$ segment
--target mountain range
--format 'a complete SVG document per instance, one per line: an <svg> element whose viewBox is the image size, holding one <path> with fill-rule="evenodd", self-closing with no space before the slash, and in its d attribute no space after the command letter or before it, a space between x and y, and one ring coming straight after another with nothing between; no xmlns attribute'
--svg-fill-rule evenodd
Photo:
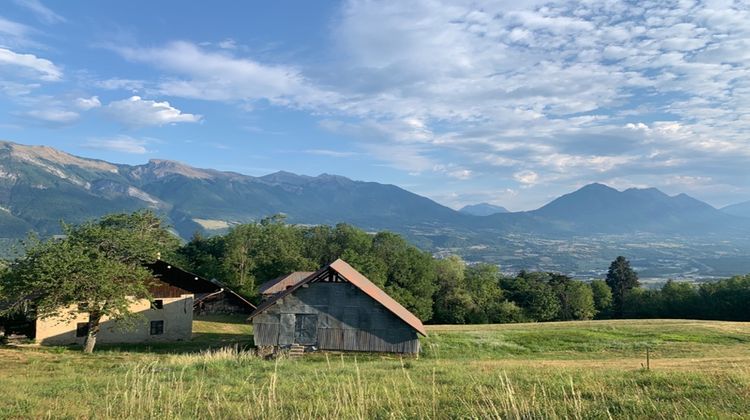
<svg viewBox="0 0 750 420"><path fill-rule="evenodd" d="M60 232L60 220L76 223L111 212L129 211L147 207L164 216L180 236L187 239L195 232L220 232L238 223L254 221L276 213L285 213L289 222L304 224L331 224L347 222L368 230L392 230L403 234L420 246L433 252L454 251L479 260L491 259L506 251L519 235L534 243L547 239L555 241L575 237L652 235L655 240L677 237L727 239L747 237L750 232L750 207L748 203L719 210L685 194L670 196L654 188L619 191L601 184L591 184L558 198L536 210L524 212L508 212L504 208L483 203L457 211L393 185L352 180L338 175L324 174L315 177L283 172L257 177L230 172L196 168L175 161L154 159L143 165L125 165L74 156L47 146L32 146L0 141L0 238L18 238L33 230L44 236Z"/></svg>

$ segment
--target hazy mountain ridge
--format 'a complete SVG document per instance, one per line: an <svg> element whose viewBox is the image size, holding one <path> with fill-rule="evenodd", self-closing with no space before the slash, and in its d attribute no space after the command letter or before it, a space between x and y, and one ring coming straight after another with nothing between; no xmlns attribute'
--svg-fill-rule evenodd
<svg viewBox="0 0 750 420"><path fill-rule="evenodd" d="M750 218L750 201L746 201L721 208L721 212L735 216Z"/></svg>
<svg viewBox="0 0 750 420"><path fill-rule="evenodd" d="M458 210L461 213L477 216L487 216L500 213L509 213L509 211L504 207L491 204L487 203L478 203L480 204L467 205Z"/></svg>

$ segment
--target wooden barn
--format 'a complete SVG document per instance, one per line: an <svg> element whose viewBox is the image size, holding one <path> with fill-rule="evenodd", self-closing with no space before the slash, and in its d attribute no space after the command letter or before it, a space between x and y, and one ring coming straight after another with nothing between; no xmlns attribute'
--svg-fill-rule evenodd
<svg viewBox="0 0 750 420"><path fill-rule="evenodd" d="M314 272L300 271L289 273L263 283L259 286L258 291L263 300L269 299L276 294L284 291L288 288L292 287L312 274Z"/></svg>
<svg viewBox="0 0 750 420"><path fill-rule="evenodd" d="M285 348L303 349L307 351L319 350L406 353L418 353L420 349L418 334L426 336L426 330L419 319L343 260L338 260L273 294L259 305L249 318L253 320L255 345L263 352Z"/></svg>
<svg viewBox="0 0 750 420"><path fill-rule="evenodd" d="M215 280L210 280L189 272L160 259L147 266L153 272L156 279L162 282L188 291L194 295L193 308L195 315L218 314L251 314L256 307L243 297L226 286Z"/></svg>

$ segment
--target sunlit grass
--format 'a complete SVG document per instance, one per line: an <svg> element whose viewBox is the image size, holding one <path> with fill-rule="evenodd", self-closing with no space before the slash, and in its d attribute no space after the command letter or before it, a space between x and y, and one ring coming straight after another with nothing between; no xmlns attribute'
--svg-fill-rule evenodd
<svg viewBox="0 0 750 420"><path fill-rule="evenodd" d="M179 349L171 353L155 353L137 349L108 349L89 357L74 349L0 348L0 383L4 404L0 404L0 418L56 417L81 418L433 418L716 418L741 417L750 412L750 324L683 321L616 321L495 326L430 326L430 337L424 340L425 352L419 358L366 354L318 354L298 359L263 360L241 345ZM222 341L232 334L241 339L250 332L246 325L214 320L196 327L197 334L212 334L209 322L222 324L217 335ZM644 342L653 349L650 371L645 370Z"/></svg>

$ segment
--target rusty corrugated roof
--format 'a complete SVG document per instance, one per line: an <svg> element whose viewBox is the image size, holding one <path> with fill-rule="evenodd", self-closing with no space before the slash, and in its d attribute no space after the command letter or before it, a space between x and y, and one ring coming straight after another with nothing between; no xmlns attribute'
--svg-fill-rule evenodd
<svg viewBox="0 0 750 420"><path fill-rule="evenodd" d="M410 312L381 289L343 260L338 259L332 263L309 275L289 288L278 293L271 298L261 303L248 319L251 319L264 311L280 299L287 295L292 293L303 285L313 280L328 269L332 269L345 279L382 305L422 335L427 336L426 330L420 319Z"/></svg>
<svg viewBox="0 0 750 420"><path fill-rule="evenodd" d="M284 291L289 286L293 286L310 276L314 272L301 271L293 272L289 274L283 275L268 281L260 285L258 290L260 294L265 295L273 294Z"/></svg>

